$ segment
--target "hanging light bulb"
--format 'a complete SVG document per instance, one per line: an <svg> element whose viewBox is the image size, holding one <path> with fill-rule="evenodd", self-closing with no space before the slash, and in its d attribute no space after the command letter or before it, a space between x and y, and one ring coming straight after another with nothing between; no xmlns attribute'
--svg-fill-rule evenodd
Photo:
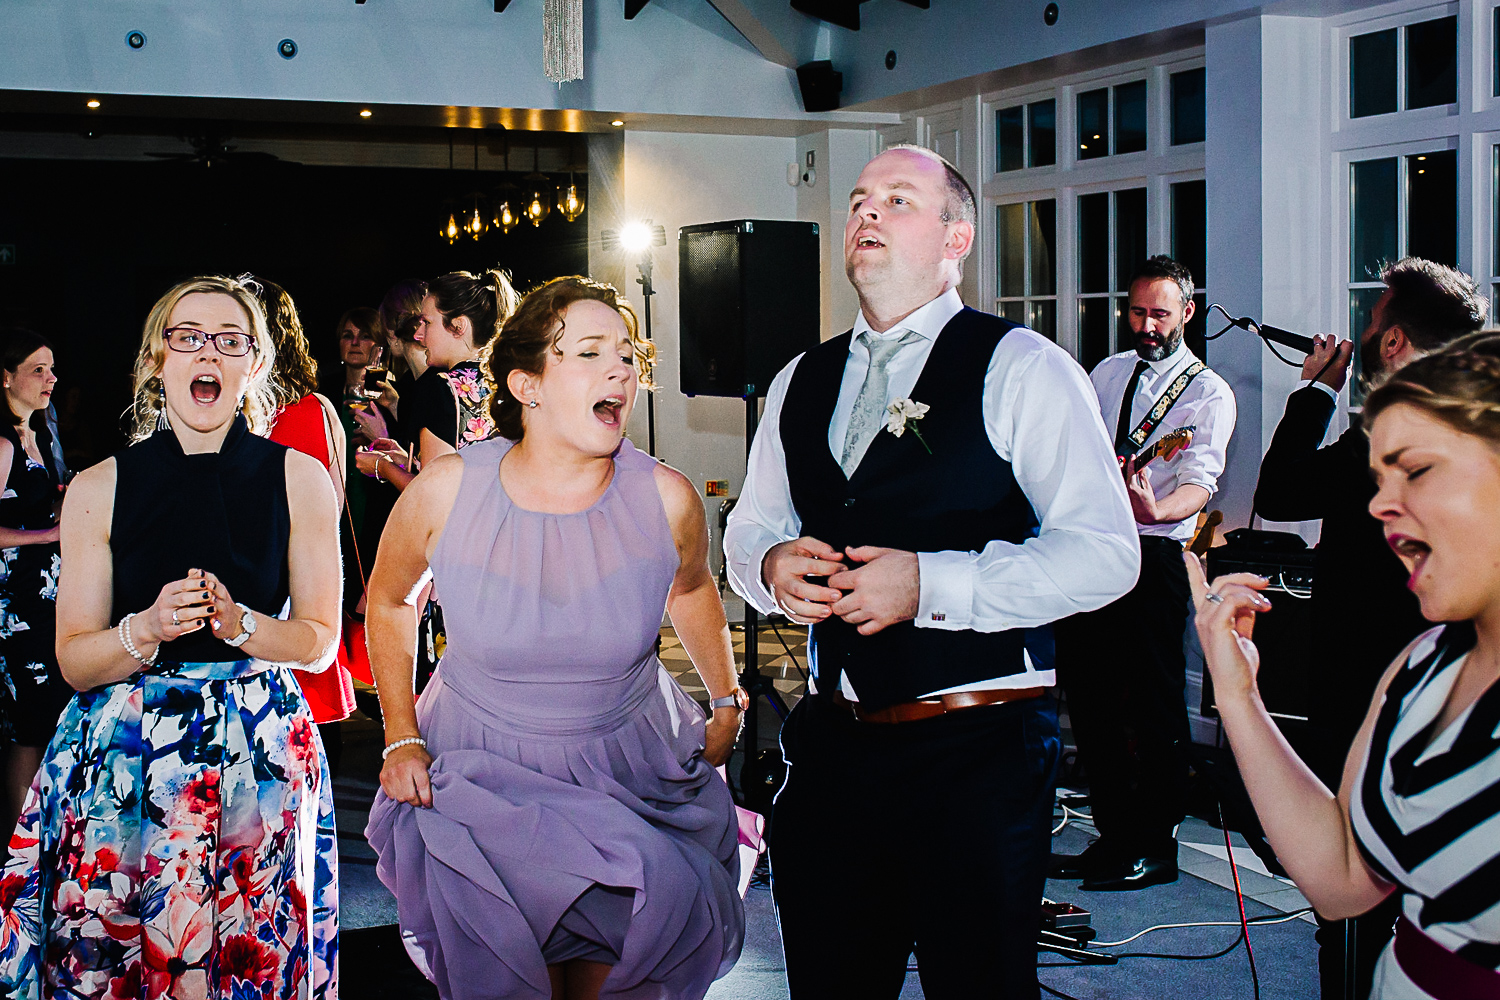
<svg viewBox="0 0 1500 1000"><path fill-rule="evenodd" d="M525 218L532 223L534 227L539 227L551 212L551 206L548 199L543 194L540 186L532 190L522 211Z"/></svg>
<svg viewBox="0 0 1500 1000"><path fill-rule="evenodd" d="M447 220L440 230L440 235L447 240L449 244L455 244L463 231L456 212L450 207L447 213Z"/></svg>
<svg viewBox="0 0 1500 1000"><path fill-rule="evenodd" d="M469 203L464 212L463 231L470 239L477 241L489 230L489 224L481 196L476 193L468 197Z"/></svg>
<svg viewBox="0 0 1500 1000"><path fill-rule="evenodd" d="M509 198L500 202L493 219L493 225L501 230L502 234L507 234L519 223L520 218L512 207Z"/></svg>
<svg viewBox="0 0 1500 1000"><path fill-rule="evenodd" d="M558 210L568 222L573 222L583 213L585 206L584 198L579 193L576 185L570 176L569 184L558 186L556 206Z"/></svg>

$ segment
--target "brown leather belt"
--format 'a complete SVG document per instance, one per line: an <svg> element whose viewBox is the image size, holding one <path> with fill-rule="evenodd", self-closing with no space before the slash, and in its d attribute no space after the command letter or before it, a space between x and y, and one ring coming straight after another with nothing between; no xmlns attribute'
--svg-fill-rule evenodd
<svg viewBox="0 0 1500 1000"><path fill-rule="evenodd" d="M1040 697L1044 691L1043 687L970 691L945 694L938 698L920 700L898 704L872 711L862 708L859 702L849 700L840 692L834 692L833 703L845 706L859 721L889 724L926 719L968 708L1030 699Z"/></svg>

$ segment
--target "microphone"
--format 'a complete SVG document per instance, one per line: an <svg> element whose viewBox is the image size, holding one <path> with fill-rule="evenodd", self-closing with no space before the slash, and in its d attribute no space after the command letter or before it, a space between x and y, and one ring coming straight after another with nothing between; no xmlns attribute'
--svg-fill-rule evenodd
<svg viewBox="0 0 1500 1000"><path fill-rule="evenodd" d="M1233 318L1224 313L1232 325L1256 334L1262 338L1309 355L1314 351L1314 342L1311 338L1276 327L1257 323L1249 317Z"/></svg>
<svg viewBox="0 0 1500 1000"><path fill-rule="evenodd" d="M1311 338L1268 325L1258 325L1258 334L1266 339L1282 345L1305 354L1312 354L1314 350L1314 342Z"/></svg>

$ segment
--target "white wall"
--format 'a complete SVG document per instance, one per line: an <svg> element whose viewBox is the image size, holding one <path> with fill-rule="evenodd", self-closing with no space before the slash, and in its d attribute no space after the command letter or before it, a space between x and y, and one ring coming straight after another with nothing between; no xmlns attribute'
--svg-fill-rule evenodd
<svg viewBox="0 0 1500 1000"><path fill-rule="evenodd" d="M826 340L852 328L858 309L858 299L845 274L843 256L843 230L847 215L848 196L863 168L877 152L878 134L872 130L849 130L839 129L813 133L797 139L798 163L805 167L807 151L815 153L817 177L812 186L800 184L796 189L798 219L819 223L823 264L822 277L822 337Z"/></svg>
<svg viewBox="0 0 1500 1000"><path fill-rule="evenodd" d="M660 358L656 378L659 388L655 394L658 456L688 476L702 493L706 479L729 479L731 495L737 495L743 481L745 408L742 400L683 396L679 390L679 358L677 229L681 226L739 219L798 219L797 192L786 181L786 165L796 157L796 140L789 138L630 132L624 136L624 205L627 219L650 219L665 226L669 245L655 250L653 332ZM641 400L628 428L632 442L646 448L646 405ZM642 301L634 267L629 267L627 294L638 311ZM710 524L716 523L717 501L708 501ZM712 549L715 568L720 560L717 534Z"/></svg>

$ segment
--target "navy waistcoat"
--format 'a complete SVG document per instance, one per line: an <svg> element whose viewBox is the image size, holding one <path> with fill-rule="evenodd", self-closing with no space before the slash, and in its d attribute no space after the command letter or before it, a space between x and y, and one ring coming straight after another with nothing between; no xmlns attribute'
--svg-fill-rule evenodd
<svg viewBox="0 0 1500 1000"><path fill-rule="evenodd" d="M987 435L982 408L985 375L998 342L1018 325L965 307L940 332L909 398L932 407L916 424L932 453L909 431L899 437L881 429L851 477L846 478L827 440L849 353L852 331L810 349L800 360L789 383L779 424L792 500L804 534L837 547L872 545L918 552L980 551L993 539L1019 543L1036 535L1039 522L1007 462L997 455ZM845 672L862 704L872 709L913 700L934 691L1024 671L1023 649L1030 649L1039 670L1051 667L1051 637L1048 629L989 632L917 627L908 620L866 637L837 616L812 626L808 649L822 696L831 696Z"/></svg>

